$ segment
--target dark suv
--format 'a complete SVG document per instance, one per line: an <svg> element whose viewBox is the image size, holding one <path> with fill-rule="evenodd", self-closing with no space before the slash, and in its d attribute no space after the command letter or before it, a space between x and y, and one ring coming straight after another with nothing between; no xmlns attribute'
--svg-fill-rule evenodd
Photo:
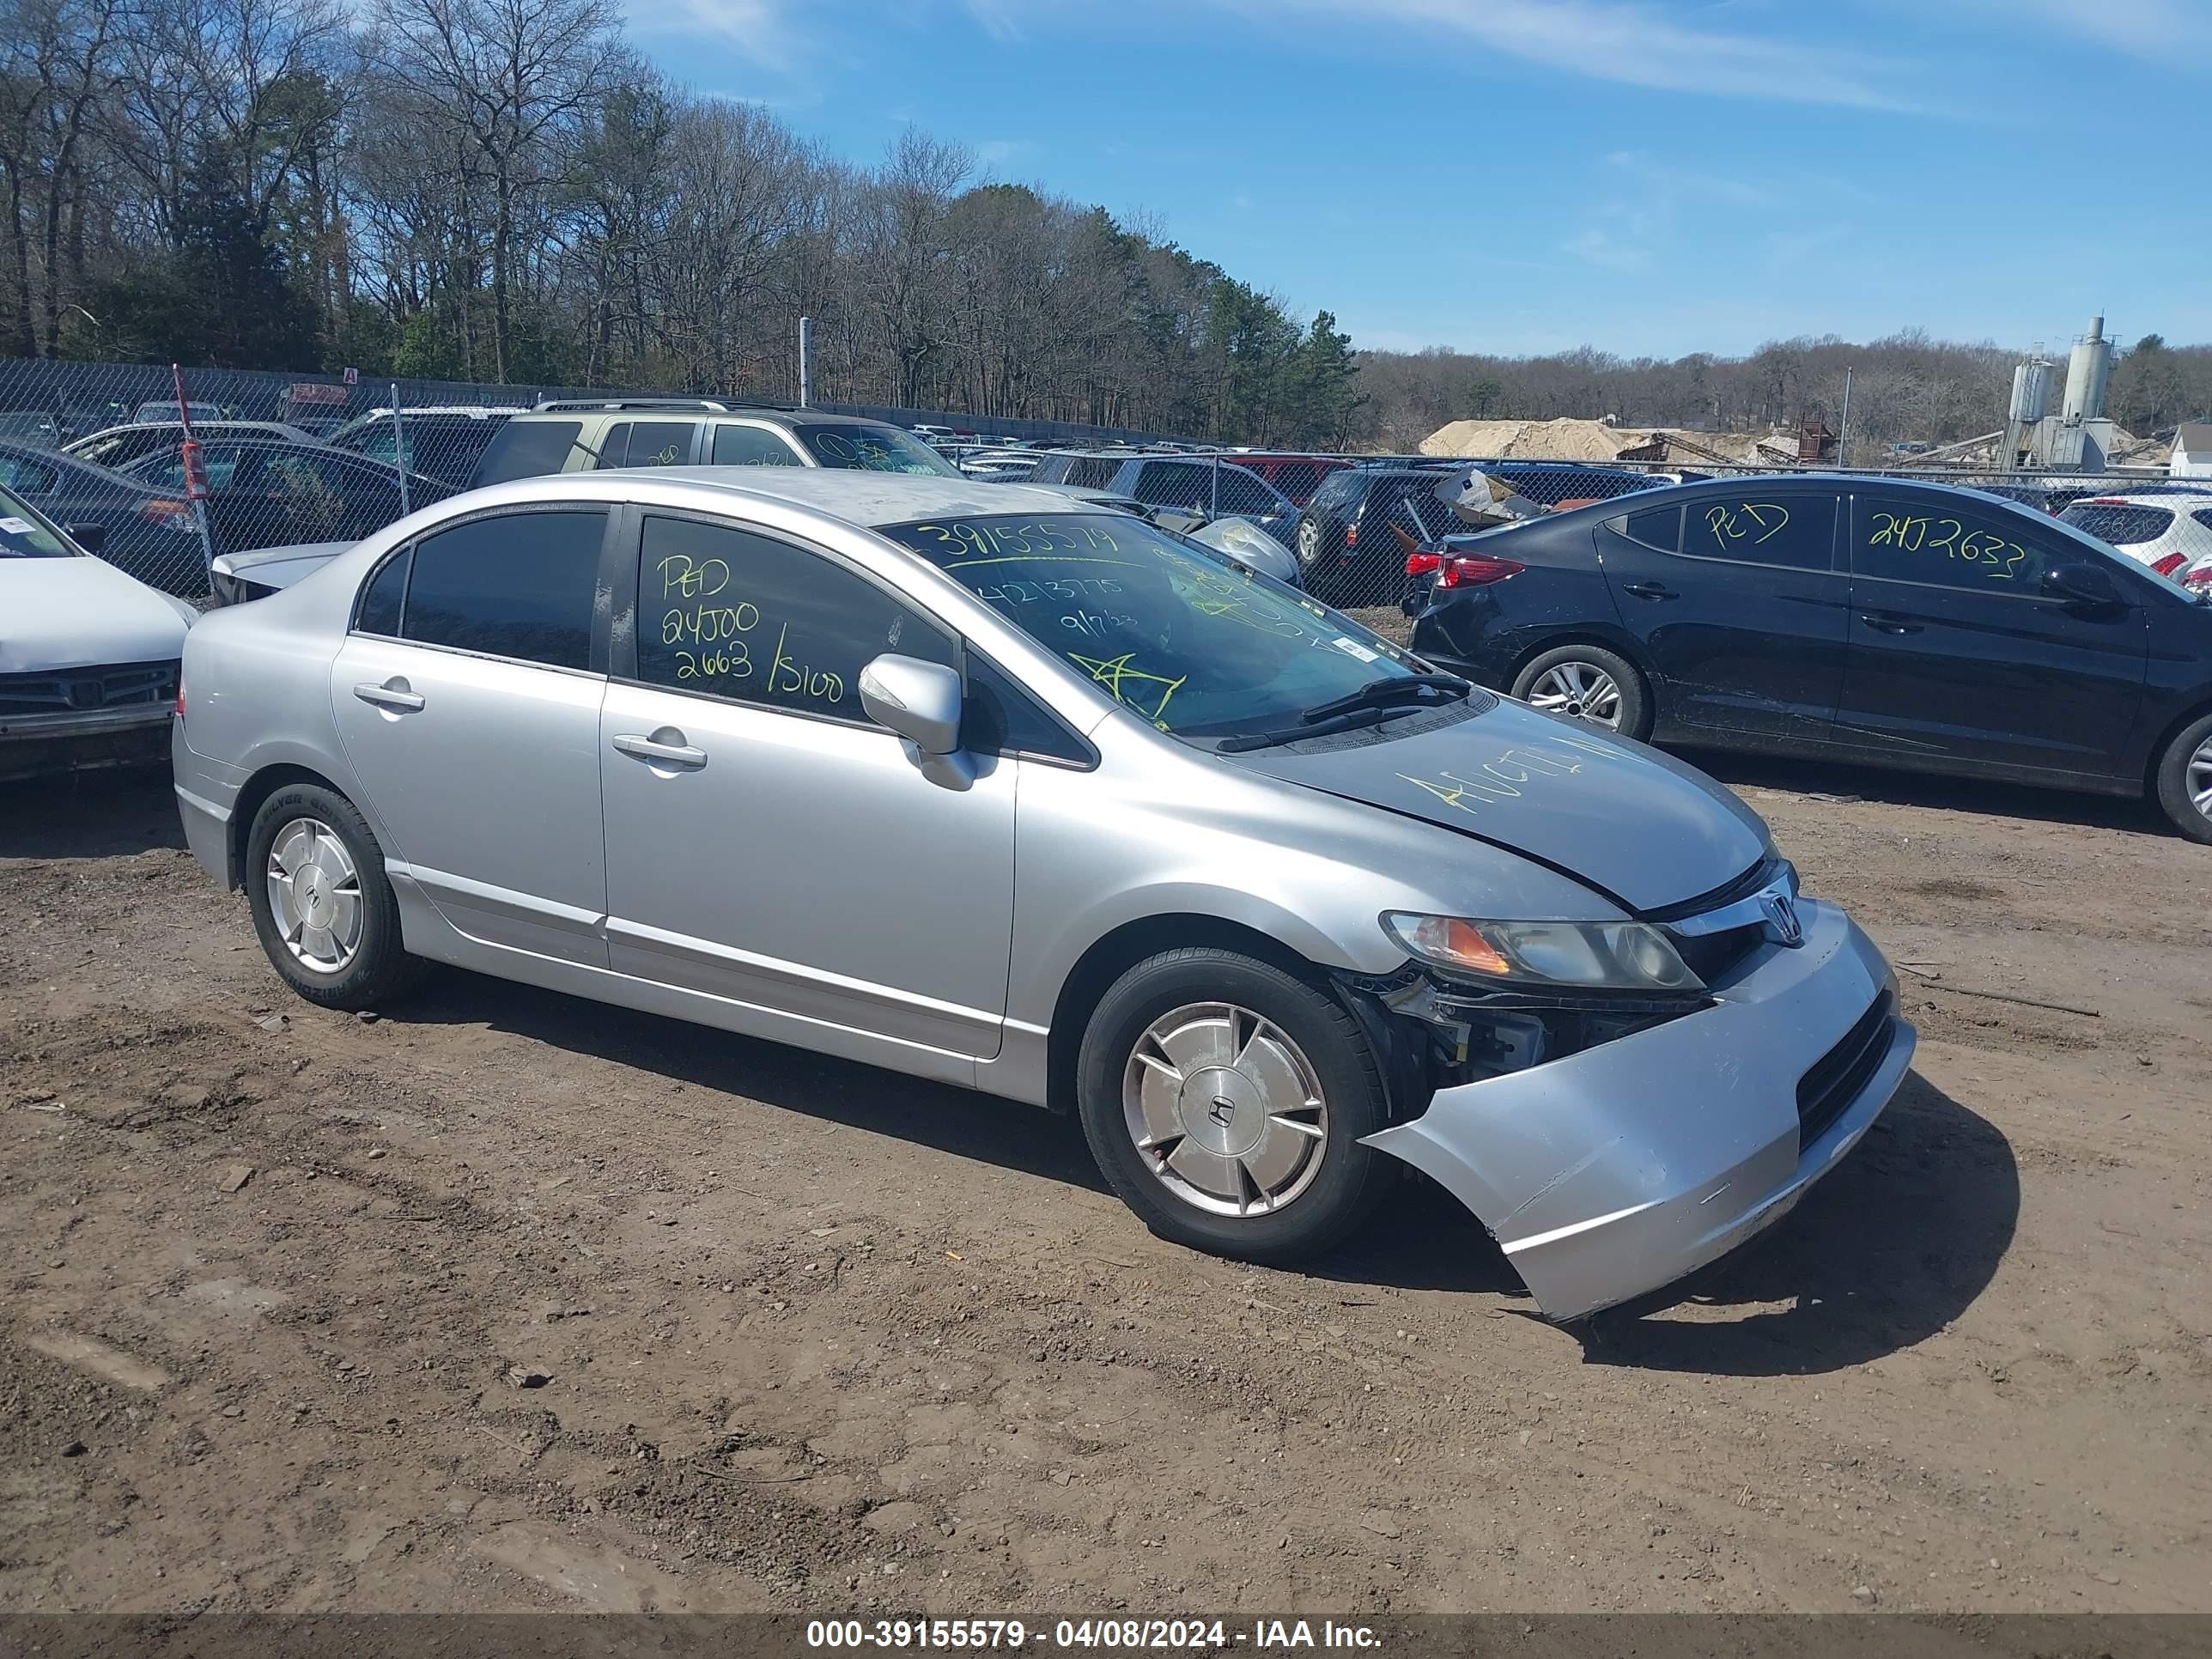
<svg viewBox="0 0 2212 1659"><path fill-rule="evenodd" d="M1407 546L1389 531L1394 525L1420 546L1462 527L1437 491L1453 476L1446 468L1352 466L1334 471L1322 480L1297 523L1291 541L1305 589L1328 604L1382 605L1399 598Z"/></svg>

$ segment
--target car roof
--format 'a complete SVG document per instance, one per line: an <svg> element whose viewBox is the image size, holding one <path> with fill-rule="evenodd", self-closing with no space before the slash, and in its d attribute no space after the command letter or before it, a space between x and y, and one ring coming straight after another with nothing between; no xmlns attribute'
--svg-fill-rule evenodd
<svg viewBox="0 0 2212 1659"><path fill-rule="evenodd" d="M635 400L625 406L619 399L609 399L607 403L564 402L561 407L523 409L514 412L514 420L573 420L591 416L641 421L727 420L739 419L786 424L854 425L888 428L913 435L893 422L815 409L732 402L721 409L707 408L677 399L662 402Z"/></svg>
<svg viewBox="0 0 2212 1659"><path fill-rule="evenodd" d="M2130 506L2155 507L2180 506L2191 501L2212 501L2212 486L2199 490L2173 486L2149 489L2100 491L2072 502L2069 507L2123 502Z"/></svg>
<svg viewBox="0 0 2212 1659"><path fill-rule="evenodd" d="M759 498L783 501L866 529L949 515L1000 517L1028 514L1120 513L1078 500L1057 487L839 468L686 466L605 470L582 473L543 475L494 487L504 500L576 499L580 493L597 498L601 483L612 483L616 497L642 479L725 492L737 501Z"/></svg>

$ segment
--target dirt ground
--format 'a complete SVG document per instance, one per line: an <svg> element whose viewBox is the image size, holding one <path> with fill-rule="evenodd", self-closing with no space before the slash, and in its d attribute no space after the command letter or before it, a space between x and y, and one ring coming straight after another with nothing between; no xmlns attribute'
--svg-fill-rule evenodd
<svg viewBox="0 0 2212 1659"><path fill-rule="evenodd" d="M590 1608L1401 1613L1483 1609L2202 1610L2212 1606L2212 852L2166 835L2136 805L1722 761L1819 892L1844 901L1899 963L1923 1041L1916 1074L1863 1146L1780 1228L1660 1311L1573 1333L1540 1322L1482 1230L1432 1188L1414 1189L1358 1248L1310 1275L1243 1268L1156 1242L1104 1191L1069 1122L850 1065L452 972L372 1021L320 1012L283 993L255 947L243 901L216 893L185 854L163 777L0 790L0 1601L16 1610Z"/></svg>

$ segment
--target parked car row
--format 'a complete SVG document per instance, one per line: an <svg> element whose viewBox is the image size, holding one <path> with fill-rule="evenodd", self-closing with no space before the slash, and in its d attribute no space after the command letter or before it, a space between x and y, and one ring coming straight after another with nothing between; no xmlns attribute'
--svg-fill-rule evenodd
<svg viewBox="0 0 2212 1659"><path fill-rule="evenodd" d="M1882 477L1793 475L1688 483L1473 536L1440 537L1407 556L1404 605L1419 655L1553 712L1658 744L1760 750L2114 793L2148 794L2184 835L2212 842L2212 594L2174 581L2169 558L2145 565L2098 538L2076 515L2137 514L2135 506L2074 507L2057 519L1985 492Z"/></svg>

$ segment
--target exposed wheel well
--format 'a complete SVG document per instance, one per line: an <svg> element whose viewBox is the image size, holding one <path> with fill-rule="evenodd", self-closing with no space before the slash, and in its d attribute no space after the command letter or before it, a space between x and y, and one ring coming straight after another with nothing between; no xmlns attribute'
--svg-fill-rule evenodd
<svg viewBox="0 0 2212 1659"><path fill-rule="evenodd" d="M252 823L263 804L279 789L293 784L311 784L344 796L344 792L327 778L305 767L278 763L254 774L241 788L234 802L228 826L228 874L230 887L234 890L244 886L246 844Z"/></svg>
<svg viewBox="0 0 2212 1659"><path fill-rule="evenodd" d="M1325 984L1311 963L1272 938L1246 926L1211 915L1176 914L1146 918L1119 927L1092 944L1065 981L1054 1006L1048 1036L1048 1105L1057 1113L1073 1112L1078 1058L1089 1013L1112 983L1131 967L1153 955L1180 947L1206 946L1238 951L1321 985Z"/></svg>
<svg viewBox="0 0 2212 1659"><path fill-rule="evenodd" d="M2168 746L2180 732L2212 711L2212 701L2205 701L2191 707L2169 722L2160 732L2150 746L2145 763L2143 775L2143 793L2154 802L2156 799L2158 769Z"/></svg>

